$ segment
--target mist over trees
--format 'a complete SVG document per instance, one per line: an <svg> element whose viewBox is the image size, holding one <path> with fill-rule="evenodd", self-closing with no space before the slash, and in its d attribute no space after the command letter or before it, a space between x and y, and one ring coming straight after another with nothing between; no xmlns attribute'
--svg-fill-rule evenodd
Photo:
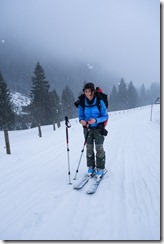
<svg viewBox="0 0 164 244"><path fill-rule="evenodd" d="M109 111L114 111L128 109L135 108L135 107L148 105L154 103L158 96L159 97L160 95L160 84L159 84L155 82L150 85L150 88L146 89L144 84L143 83L139 89L136 89L132 82L131 80L129 84L126 84L123 78L122 78L119 83L117 89L115 85L113 87L109 97Z"/></svg>
<svg viewBox="0 0 164 244"><path fill-rule="evenodd" d="M127 105L129 109L134 108L137 106L138 102L138 95L136 90L131 80L130 82L127 89Z"/></svg>
<svg viewBox="0 0 164 244"><path fill-rule="evenodd" d="M40 62L44 68L46 75L48 81L49 79L51 86L51 90L55 89L60 96L61 96L63 88L68 84L75 96L77 96L79 91L82 83L84 80L97 82L99 81L103 81L104 85L107 84L106 87L111 87L116 79L116 77L112 75L108 74L108 73L105 69L95 62L96 63L89 64L86 62L78 60L64 60L57 58L52 58L54 59L44 57L39 59ZM1 71L6 79L8 83L8 87L13 90L17 90L24 94L28 96L31 89L31 76L34 68L38 60L37 58L32 58L30 54L26 56L23 52L22 55L18 55L19 51L13 47L11 48L7 54L1 57L0 62ZM7 63L6 59L6 55L9 60ZM110 82L108 86L108 81Z"/></svg>
<svg viewBox="0 0 164 244"><path fill-rule="evenodd" d="M51 91L50 90L50 86L49 81L47 81L43 67L41 66L39 62L38 62L36 66L34 71L34 75L32 78L31 100L31 104L29 106L29 110L33 127L37 126L38 124L45 125L51 124L54 123L59 123L62 119L63 121L67 114L70 118L74 118L76 115L77 117L76 109L74 105L75 99L73 93L69 87L67 86L63 89L61 97L61 100L55 89Z"/></svg>
<svg viewBox="0 0 164 244"><path fill-rule="evenodd" d="M72 91L71 90L67 85L63 90L61 98L61 102L62 114L62 118L63 120L65 116L67 116L71 118L73 118L77 116L77 111L75 110L77 110L75 106L74 107L75 98Z"/></svg>
<svg viewBox="0 0 164 244"><path fill-rule="evenodd" d="M30 127L35 127L39 125L47 125L57 123L57 124L66 117L67 115L69 119L77 117L77 109L73 103L78 99L74 95L68 84L63 88L61 96L60 97L56 90L51 88L50 81L46 79L46 75L43 67L42 67L38 61L34 68L33 74L31 78L31 90L30 95L31 101L30 105L23 107L24 114L19 115L14 112L14 106L11 100L10 93L6 83L3 78L2 74L0 72L0 130L2 130L6 127L11 130L16 129L21 129L30 128L26 125L30 123ZM135 108L135 107L148 105L154 103L156 99L160 96L160 84L156 83L157 82L152 83L148 89L146 89L143 83L140 88L136 89L131 80L127 85L122 77L118 85L119 86L113 85L111 91L103 89L103 92L108 95L109 99L109 111L114 111ZM85 83L87 81L82 81L81 88ZM79 91L76 92L80 95Z"/></svg>

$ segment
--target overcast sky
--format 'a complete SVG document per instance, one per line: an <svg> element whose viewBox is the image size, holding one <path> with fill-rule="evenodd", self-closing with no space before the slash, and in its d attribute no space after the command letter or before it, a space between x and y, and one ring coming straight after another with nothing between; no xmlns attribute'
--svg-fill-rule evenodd
<svg viewBox="0 0 164 244"><path fill-rule="evenodd" d="M83 60L88 63L97 62L112 74L116 74L119 78L123 77L127 83L133 81L135 85L140 85L143 81L147 86L152 82L160 82L160 1L156 0L0 0L0 45L6 45L12 41L33 55L34 50L47 57L60 57L64 59L71 60L76 59Z"/></svg>

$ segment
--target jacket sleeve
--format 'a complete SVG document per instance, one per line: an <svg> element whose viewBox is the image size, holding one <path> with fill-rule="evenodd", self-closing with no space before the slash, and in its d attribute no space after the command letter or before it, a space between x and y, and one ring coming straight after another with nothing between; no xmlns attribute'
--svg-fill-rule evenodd
<svg viewBox="0 0 164 244"><path fill-rule="evenodd" d="M96 117L97 123L101 123L107 120L108 120L108 113L104 102L102 100L100 101L101 109L101 114L97 119Z"/></svg>

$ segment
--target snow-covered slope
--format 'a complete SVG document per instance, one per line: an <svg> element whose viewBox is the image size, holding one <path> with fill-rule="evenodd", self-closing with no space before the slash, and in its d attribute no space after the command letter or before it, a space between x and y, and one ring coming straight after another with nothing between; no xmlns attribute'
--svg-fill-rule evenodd
<svg viewBox="0 0 164 244"><path fill-rule="evenodd" d="M26 106L30 104L31 100L30 102L30 98L18 92L11 92L11 100L13 103L15 108L15 112L19 113L18 114L22 112L22 106Z"/></svg>
<svg viewBox="0 0 164 244"><path fill-rule="evenodd" d="M152 121L150 121L150 106L127 111L113 112L109 114L109 121L107 127L109 132L104 144L106 152L106 166L108 172L102 181L95 195L87 195L86 191L90 184L90 182L80 191L74 190L72 185L68 185L68 174L67 155L65 135L65 125L62 121L62 126L54 132L52 126L42 127L43 138L39 138L37 128L20 131L13 131L9 133L11 148L11 155L6 155L4 144L3 133L0 131L0 240L160 240L160 120L160 105L154 105ZM81 126L76 119L70 121L72 126L69 130L69 140L71 171L71 179L74 177L84 140ZM78 175L78 180L86 171L85 154L84 152Z"/></svg>

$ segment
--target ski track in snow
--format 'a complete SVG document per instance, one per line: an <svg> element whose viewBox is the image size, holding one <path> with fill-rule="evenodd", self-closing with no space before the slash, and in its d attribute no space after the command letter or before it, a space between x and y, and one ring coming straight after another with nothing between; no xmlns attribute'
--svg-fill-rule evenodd
<svg viewBox="0 0 164 244"><path fill-rule="evenodd" d="M62 121L62 127L53 132L51 125L42 127L43 138L38 138L37 128L21 131L13 131L9 133L11 148L11 155L6 155L4 145L3 133L0 132L0 220L0 239L5 240L160 240L160 142L159 105L155 105L153 109L153 119L150 123L150 106L127 111L114 112L110 113L107 128L109 132L104 144L107 159L106 166L108 173L104 176L95 195L87 195L86 192L93 180L92 178L82 190L74 190L72 185L68 185L68 170L65 134L65 125ZM76 118L70 121L72 126L69 130L69 141L71 169L71 181L75 185L74 177L84 141L82 129ZM84 153L77 177L79 179L86 172L85 153Z"/></svg>

